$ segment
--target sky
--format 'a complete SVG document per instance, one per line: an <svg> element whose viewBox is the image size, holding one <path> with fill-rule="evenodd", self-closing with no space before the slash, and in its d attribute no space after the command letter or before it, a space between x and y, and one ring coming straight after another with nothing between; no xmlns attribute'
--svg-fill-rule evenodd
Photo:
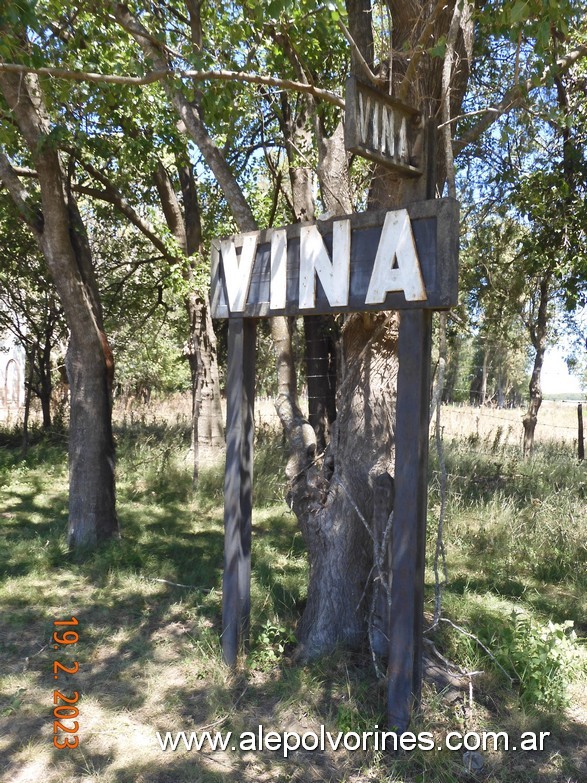
<svg viewBox="0 0 587 783"><path fill-rule="evenodd" d="M565 355L560 348L554 347L547 350L543 367L541 383L543 394L574 394L581 393L581 386L578 378L569 374L565 359Z"/></svg>

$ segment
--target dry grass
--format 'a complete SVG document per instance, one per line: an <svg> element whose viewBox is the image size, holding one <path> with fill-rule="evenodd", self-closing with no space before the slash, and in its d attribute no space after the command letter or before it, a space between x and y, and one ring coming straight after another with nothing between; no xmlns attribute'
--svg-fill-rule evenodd
<svg viewBox="0 0 587 783"><path fill-rule="evenodd" d="M525 414L525 409L499 409L492 407L477 407L454 405L445 405L442 410L442 423L445 437L463 439L474 437L490 445L496 441L521 448L523 432L522 420ZM539 412L535 440L537 444L563 443L576 446L578 429L577 416L577 403L558 402L545 400Z"/></svg>

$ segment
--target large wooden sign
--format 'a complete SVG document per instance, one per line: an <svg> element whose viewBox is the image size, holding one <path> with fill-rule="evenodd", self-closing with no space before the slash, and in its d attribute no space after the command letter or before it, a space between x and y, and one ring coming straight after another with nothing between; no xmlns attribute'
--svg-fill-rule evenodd
<svg viewBox="0 0 587 783"><path fill-rule="evenodd" d="M212 253L211 309L213 318L235 318L395 309L445 309L457 304L458 248L458 203L453 199L439 199L412 204L401 210L362 213L312 224L296 224L288 227L244 234L213 242Z"/></svg>
<svg viewBox="0 0 587 783"><path fill-rule="evenodd" d="M423 172L423 158L424 128L421 115L418 110L390 97L384 93L360 82L354 77L349 77L346 86L345 111L345 147L349 151L396 170L403 176L420 176Z"/></svg>

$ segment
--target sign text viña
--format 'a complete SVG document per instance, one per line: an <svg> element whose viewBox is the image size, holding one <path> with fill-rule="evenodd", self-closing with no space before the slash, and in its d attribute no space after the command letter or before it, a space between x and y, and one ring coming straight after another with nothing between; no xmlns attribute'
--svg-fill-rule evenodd
<svg viewBox="0 0 587 783"><path fill-rule="evenodd" d="M457 250L453 228L458 222L458 205L453 199L441 199L412 205L395 211L362 213L310 224L295 224L289 227L249 233L215 241L212 248L212 316L217 318L261 316L410 308L444 309L456 304Z"/></svg>

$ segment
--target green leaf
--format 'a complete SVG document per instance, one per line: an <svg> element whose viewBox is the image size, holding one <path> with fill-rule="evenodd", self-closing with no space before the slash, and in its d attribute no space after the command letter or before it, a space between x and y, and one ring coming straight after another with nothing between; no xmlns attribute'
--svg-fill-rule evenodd
<svg viewBox="0 0 587 783"><path fill-rule="evenodd" d="M444 58L446 53L446 45L447 45L445 36L441 36L438 40L434 47L428 49L428 53L431 57L438 58Z"/></svg>
<svg viewBox="0 0 587 783"><path fill-rule="evenodd" d="M527 0L517 0L514 4L511 9L510 15L511 23L513 24L517 24L524 20L528 18L527 7L528 9L528 4Z"/></svg>

